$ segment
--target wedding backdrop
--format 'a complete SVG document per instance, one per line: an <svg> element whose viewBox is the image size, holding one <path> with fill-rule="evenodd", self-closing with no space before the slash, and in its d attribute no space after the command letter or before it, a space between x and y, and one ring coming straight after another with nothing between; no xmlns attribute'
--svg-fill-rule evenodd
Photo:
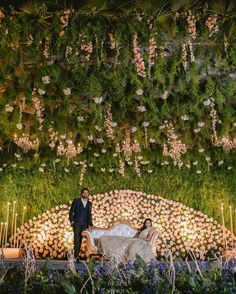
<svg viewBox="0 0 236 294"><path fill-rule="evenodd" d="M58 0L41 1L33 0L0 1L0 293L211 293L236 293L235 259L236 253L236 35L236 0L210 0L206 1L172 0L90 0L86 1ZM80 197L83 186L89 189L94 227L82 233L84 237L80 256L84 264L73 256L73 233L68 214L73 199ZM141 232L137 232L146 218L151 218L156 231L149 227ZM113 255L119 255L118 244L123 262L114 262ZM88 259L92 253L96 255L96 260ZM60 273L56 268L56 264L60 266Z"/></svg>
<svg viewBox="0 0 236 294"><path fill-rule="evenodd" d="M12 217L16 227L20 227L23 214L25 221L55 206L68 202L78 195L81 187L86 184L93 194L118 189L132 189L160 195L168 199L176 200L221 221L221 205L224 204L227 229L234 227L235 213L235 171L236 123L235 108L236 73L235 68L236 48L235 7L232 1L221 3L210 1L205 4L182 1L150 3L129 2L125 4L92 1L78 7L68 6L64 9L52 9L52 5L30 1L19 9L3 7L0 11L0 30L1 34L0 57L0 178L1 197L0 214L3 230L7 217L6 212L9 205L9 215L16 210L20 211L18 218Z"/></svg>

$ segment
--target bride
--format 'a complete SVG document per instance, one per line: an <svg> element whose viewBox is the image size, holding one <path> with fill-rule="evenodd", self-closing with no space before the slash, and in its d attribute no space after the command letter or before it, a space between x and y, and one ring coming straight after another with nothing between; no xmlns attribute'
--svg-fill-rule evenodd
<svg viewBox="0 0 236 294"><path fill-rule="evenodd" d="M152 220L149 218L144 221L142 228L141 227L133 238L129 237L117 236L109 236L105 235L101 237L98 246L98 252L103 255L114 261L119 262L126 262L129 260L135 260L138 254L145 262L149 262L152 259L156 258L156 252L155 241L158 236L156 230L152 226Z"/></svg>

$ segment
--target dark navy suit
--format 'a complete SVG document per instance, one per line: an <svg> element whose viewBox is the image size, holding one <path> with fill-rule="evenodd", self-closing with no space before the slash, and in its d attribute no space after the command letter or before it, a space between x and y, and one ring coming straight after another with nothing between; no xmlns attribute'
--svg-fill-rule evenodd
<svg viewBox="0 0 236 294"><path fill-rule="evenodd" d="M90 226L93 226L92 221L92 203L88 200L85 208L81 198L76 198L72 203L69 213L69 218L70 222L74 222L73 226L74 236L74 256L77 257L79 256L79 253L82 241L82 231L86 229Z"/></svg>

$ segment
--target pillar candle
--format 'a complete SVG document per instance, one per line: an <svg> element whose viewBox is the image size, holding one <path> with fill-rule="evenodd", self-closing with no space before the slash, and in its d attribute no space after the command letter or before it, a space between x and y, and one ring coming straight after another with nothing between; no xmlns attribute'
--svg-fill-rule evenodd
<svg viewBox="0 0 236 294"><path fill-rule="evenodd" d="M7 203L7 208L6 223L7 223L6 228L5 237L4 235L6 243L7 243L8 232L9 222L9 216L10 202Z"/></svg>
<svg viewBox="0 0 236 294"><path fill-rule="evenodd" d="M11 232L11 248L12 246L12 237L14 233L14 223L15 213L15 209L16 201L13 201L12 216Z"/></svg>
<svg viewBox="0 0 236 294"><path fill-rule="evenodd" d="M0 249L2 247L3 239L4 239L3 232L3 222L1 222L0 233Z"/></svg>

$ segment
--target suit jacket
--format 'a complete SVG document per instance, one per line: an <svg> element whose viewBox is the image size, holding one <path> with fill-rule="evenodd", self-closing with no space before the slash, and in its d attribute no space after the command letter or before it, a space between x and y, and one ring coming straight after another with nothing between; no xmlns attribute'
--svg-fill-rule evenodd
<svg viewBox="0 0 236 294"><path fill-rule="evenodd" d="M74 221L75 223L77 218L78 219L80 213L83 208L83 203L81 199L82 198L78 198L73 200L69 213L69 218L70 222ZM88 212L87 225L89 226L93 226L92 219L92 204L89 200L88 202Z"/></svg>

